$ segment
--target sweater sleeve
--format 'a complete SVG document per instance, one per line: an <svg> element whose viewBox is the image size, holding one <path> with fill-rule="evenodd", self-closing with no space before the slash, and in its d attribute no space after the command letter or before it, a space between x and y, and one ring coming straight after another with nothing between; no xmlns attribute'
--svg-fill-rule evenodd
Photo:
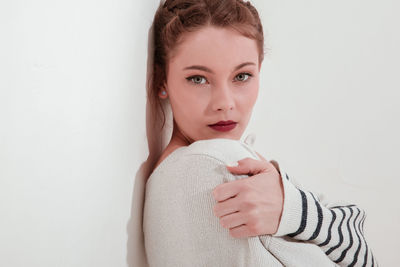
<svg viewBox="0 0 400 267"><path fill-rule="evenodd" d="M150 266L266 266L274 266L275 259L264 248L258 237L254 237L254 242L257 246L252 247L247 238L238 239L230 236L225 228L221 226L219 220L213 213L213 208L216 202L212 195L212 190L222 183L230 181L243 176L224 175L229 173L226 169L224 162L210 156L197 154L190 154L169 162L168 169L166 166L149 180L146 187L146 196L144 214L144 230L146 253Z"/></svg>
<svg viewBox="0 0 400 267"><path fill-rule="evenodd" d="M340 266L378 266L370 248L367 243L364 234L364 223L366 216L365 211L356 205L336 202L336 203L327 201L324 195L313 193L302 188L299 183L289 176L275 160L271 161L281 174L284 191L284 205L280 223L277 232L272 236L287 236L294 239L306 242L310 242L318 245L333 262Z"/></svg>

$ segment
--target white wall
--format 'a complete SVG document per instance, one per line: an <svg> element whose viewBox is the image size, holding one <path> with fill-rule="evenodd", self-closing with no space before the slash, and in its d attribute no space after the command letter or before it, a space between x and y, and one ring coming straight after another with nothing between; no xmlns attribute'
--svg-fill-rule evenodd
<svg viewBox="0 0 400 267"><path fill-rule="evenodd" d="M400 177L398 167L400 144L400 83L399 79L400 45L399 18L396 11L400 8L399 2L387 0L381 1L266 1L258 0L257 4L263 19L269 53L263 67L262 85L257 106L249 128L259 133L256 145L267 156L279 159L288 165L288 172L302 181L311 189L326 193L331 199L344 199L358 204L366 210L365 235L381 266L398 266L398 260L396 254L397 238L400 234L400 211L397 200Z"/></svg>
<svg viewBox="0 0 400 267"><path fill-rule="evenodd" d="M132 219L137 213L134 192L135 178L141 177L147 158L145 79L147 54L147 32L159 1L89 0L56 1L52 0L25 1L21 0L1 0L0 6L0 266L132 266ZM366 237L381 266L396 266L396 242L399 235L400 214L396 199L399 182L398 168L400 99L399 86L400 38L398 28L400 21L397 15L400 4L394 0L370 1L351 0L323 1L259 1L254 1L263 20L268 51L263 65L259 98L246 133L256 132L256 150L267 158L276 159L286 165L288 173L300 180L312 190L324 192L332 199L346 199L363 207L368 215L365 225Z"/></svg>

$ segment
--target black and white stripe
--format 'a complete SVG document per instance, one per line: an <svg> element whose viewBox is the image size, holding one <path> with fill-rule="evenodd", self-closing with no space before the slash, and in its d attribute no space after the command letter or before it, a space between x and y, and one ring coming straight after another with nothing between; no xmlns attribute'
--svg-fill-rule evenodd
<svg viewBox="0 0 400 267"><path fill-rule="evenodd" d="M300 223L296 231L287 235L295 239L314 243L320 247L331 260L340 266L378 266L378 265L364 237L364 223L366 216L365 211L355 205L335 206L323 205L320 201L313 193L297 188L301 197L302 204L301 206L302 210ZM286 173L286 179L290 181L289 177Z"/></svg>

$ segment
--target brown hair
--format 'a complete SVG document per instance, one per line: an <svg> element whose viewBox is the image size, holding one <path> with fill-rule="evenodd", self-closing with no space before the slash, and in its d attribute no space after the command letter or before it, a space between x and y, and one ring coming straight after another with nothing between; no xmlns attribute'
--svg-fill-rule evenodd
<svg viewBox="0 0 400 267"><path fill-rule="evenodd" d="M155 118L159 118L161 110L163 114L163 129L165 122L165 114L158 93L166 81L168 70L168 60L173 57L174 50L179 44L183 33L187 32L191 32L208 25L233 28L246 37L256 40L259 53L259 65L263 61L264 55L264 38L262 25L257 10L248 2L241 0L166 0L163 5L161 2L155 14L152 28L153 31L151 36L154 50L151 54L152 58L152 67L148 89L148 98L152 110L155 111Z"/></svg>

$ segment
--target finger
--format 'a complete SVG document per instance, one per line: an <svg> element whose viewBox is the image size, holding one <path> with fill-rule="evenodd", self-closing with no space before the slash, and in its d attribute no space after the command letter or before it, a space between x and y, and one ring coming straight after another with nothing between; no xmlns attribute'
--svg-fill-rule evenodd
<svg viewBox="0 0 400 267"><path fill-rule="evenodd" d="M223 183L217 186L213 189L212 194L213 196L216 201L223 201L232 197L235 197L240 191L244 179L241 179L237 180Z"/></svg>
<svg viewBox="0 0 400 267"><path fill-rule="evenodd" d="M257 174L261 172L263 172L267 170L269 166L269 162L262 160L257 160L250 158L246 158L238 161L238 166L233 166L233 167L226 165L228 166L226 166L229 171L234 174L245 174L252 175Z"/></svg>
<svg viewBox="0 0 400 267"><path fill-rule="evenodd" d="M239 211L238 198L236 197L234 197L218 203L214 205L213 210L214 215L218 217L222 217L234 212L238 212Z"/></svg>
<svg viewBox="0 0 400 267"><path fill-rule="evenodd" d="M243 214L239 212L234 212L236 213L229 214L220 218L220 223L222 226L223 227L228 229L236 227L246 223L246 218Z"/></svg>
<svg viewBox="0 0 400 267"><path fill-rule="evenodd" d="M272 160L270 162L275 168L278 172L280 174L281 174L279 164L276 162L278 161Z"/></svg>
<svg viewBox="0 0 400 267"><path fill-rule="evenodd" d="M251 236L251 233L247 225L243 224L245 225L242 225L229 229L229 233L232 237L239 238L247 237Z"/></svg>

